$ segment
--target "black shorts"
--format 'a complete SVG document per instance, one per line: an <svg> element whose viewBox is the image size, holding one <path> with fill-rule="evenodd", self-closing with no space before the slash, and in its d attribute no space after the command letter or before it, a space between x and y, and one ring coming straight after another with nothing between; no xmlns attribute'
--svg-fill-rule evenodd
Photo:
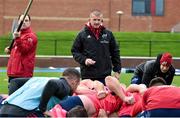
<svg viewBox="0 0 180 118"><path fill-rule="evenodd" d="M84 106L80 98L78 97L80 96L69 96L68 98L62 101L59 102L61 103L59 103L63 109L66 109L64 110L68 111L73 108L77 106L78 105L82 106L83 108Z"/></svg>

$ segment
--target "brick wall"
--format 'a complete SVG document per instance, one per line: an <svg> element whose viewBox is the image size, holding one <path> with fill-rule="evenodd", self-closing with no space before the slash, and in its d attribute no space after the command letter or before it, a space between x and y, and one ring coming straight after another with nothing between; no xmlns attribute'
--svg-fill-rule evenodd
<svg viewBox="0 0 180 118"><path fill-rule="evenodd" d="M4 22L3 18L4 10L3 5L4 7L4 0L0 0L0 34L2 34L6 31L2 31L4 30L3 25L4 27Z"/></svg>
<svg viewBox="0 0 180 118"><path fill-rule="evenodd" d="M33 4L30 11L30 15L32 16L32 26L35 31L51 31L74 30L80 30L88 19L89 13L92 9L99 9L103 12L105 20L104 21L105 26L114 31L118 31L118 15L115 13L119 10L121 10L125 13L121 17L121 25L120 30L123 31L170 31L173 26L177 24L180 20L180 15L178 15L180 11L180 0L165 0L165 15L162 17L152 16L154 17L148 16L131 16L132 0L34 0ZM8 33L11 29L12 22L13 18L14 18L24 11L28 3L28 0L0 0L0 34L4 34Z"/></svg>

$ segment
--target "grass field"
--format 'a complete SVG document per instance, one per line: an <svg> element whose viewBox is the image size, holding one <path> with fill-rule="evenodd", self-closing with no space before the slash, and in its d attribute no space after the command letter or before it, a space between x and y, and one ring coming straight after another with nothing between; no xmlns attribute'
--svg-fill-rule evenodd
<svg viewBox="0 0 180 118"><path fill-rule="evenodd" d="M170 33L140 32L114 32L115 37L119 43L121 56L150 56L149 53L150 51L151 55L151 56L155 56L159 53L167 51L171 53L174 57L180 57L180 52L179 54L180 46L180 33ZM37 56L38 55L71 55L71 52L70 52L73 41L76 36L78 32L78 31L64 31L58 32L37 32L38 40ZM10 35L3 35L5 36L0 36L0 55L6 54L4 52L4 48L10 44ZM0 75L0 93L7 93L7 78L6 73L1 72ZM132 74L121 74L121 81L127 85L130 83L130 79L132 76ZM35 76L50 76L57 77L61 74L57 73L54 73L50 72L52 73L35 73L34 77ZM176 76L174 79L173 84L180 86L180 76Z"/></svg>
<svg viewBox="0 0 180 118"><path fill-rule="evenodd" d="M0 78L0 84L1 82L0 87L0 94L5 93L3 94L7 93L8 89L7 91L7 82L8 84L7 79L7 77L5 72L2 72ZM35 71L34 76L39 77L44 77L42 76L47 77L59 77L61 74L57 72L43 73L36 72ZM120 82L121 82L127 85L128 85L130 84L130 80L133 74L122 73L120 79L121 77ZM173 81L173 85L180 86L180 76L175 76Z"/></svg>
<svg viewBox="0 0 180 118"><path fill-rule="evenodd" d="M155 56L159 53L167 51L171 53L175 57L180 57L180 52L179 54L180 46L180 33L173 33L175 34L169 33L159 33L151 32L153 33L147 32L114 32L115 37L119 43L120 48L121 56ZM67 31L61 32L63 31L59 32L37 32L38 39L39 43L38 41L37 55L71 55L71 52L70 52L73 41L76 36L78 32L79 31ZM5 36L0 37L0 54L5 54L3 51L5 47L9 45L10 41L10 37L9 35L5 35Z"/></svg>

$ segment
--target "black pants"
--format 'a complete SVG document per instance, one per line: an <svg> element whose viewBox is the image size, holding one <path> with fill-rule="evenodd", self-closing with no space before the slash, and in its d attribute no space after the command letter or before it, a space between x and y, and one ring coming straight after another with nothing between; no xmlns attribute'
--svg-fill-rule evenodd
<svg viewBox="0 0 180 118"><path fill-rule="evenodd" d="M9 83L8 87L9 91L8 94L10 95L22 86L25 84L23 83L25 83L31 78L14 78L10 77L9 79Z"/></svg>
<svg viewBox="0 0 180 118"><path fill-rule="evenodd" d="M31 110L26 110L20 107L14 105L8 104L4 104L1 108L0 113L0 117L29 117L27 116L32 117L30 116L37 117L44 117L43 113L39 112L41 111Z"/></svg>

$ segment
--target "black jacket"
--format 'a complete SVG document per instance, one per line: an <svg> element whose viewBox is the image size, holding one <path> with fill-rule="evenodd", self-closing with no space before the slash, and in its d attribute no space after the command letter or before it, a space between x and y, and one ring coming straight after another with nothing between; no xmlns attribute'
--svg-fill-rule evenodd
<svg viewBox="0 0 180 118"><path fill-rule="evenodd" d="M100 37L101 38L97 39L96 38L92 32L85 26L85 28L79 32L79 33L76 38L72 47L71 51L75 60L80 64L81 74L82 78L104 78L109 75L111 75L112 67L112 63L113 65L113 71L116 72L120 72L121 70L121 66L120 55L119 46L118 46L112 33L112 32L104 28L102 30L100 33ZM86 66L85 63L86 58L90 58L96 61L96 63L95 64L90 66Z"/></svg>
<svg viewBox="0 0 180 118"><path fill-rule="evenodd" d="M161 77L166 81L167 85L170 85L172 83L175 72L175 68L171 65L169 69L166 73L162 73L160 69L160 60L162 56L162 54L160 54L158 55L156 60L152 60L139 64L136 68L135 73L134 71L135 76L137 76L141 78L142 78L142 83L146 85L147 86L148 86L151 80L156 77Z"/></svg>
<svg viewBox="0 0 180 118"><path fill-rule="evenodd" d="M44 89L42 94L39 106L39 109L43 112L45 111L47 106L48 102L52 96L54 96L60 99L62 99L69 95L72 95L73 94L73 90L72 89L68 83L64 78L62 78L55 80L56 79L49 80Z"/></svg>

